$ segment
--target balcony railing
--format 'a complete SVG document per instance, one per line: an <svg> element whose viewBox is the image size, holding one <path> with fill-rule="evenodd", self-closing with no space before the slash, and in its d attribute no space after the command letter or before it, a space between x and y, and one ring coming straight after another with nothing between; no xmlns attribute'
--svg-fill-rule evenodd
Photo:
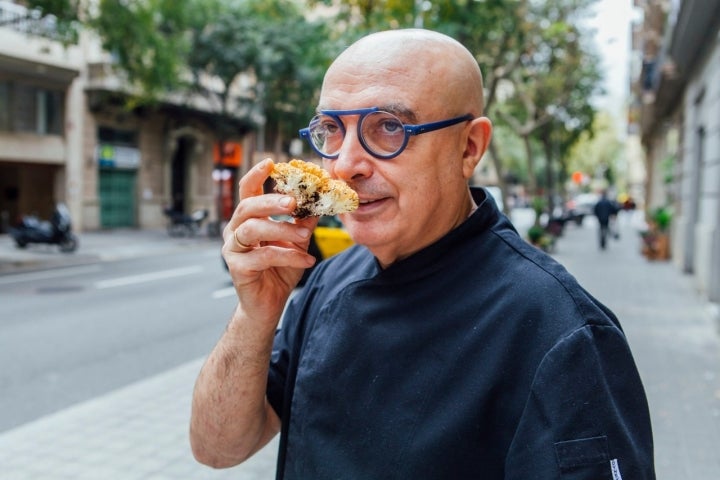
<svg viewBox="0 0 720 480"><path fill-rule="evenodd" d="M50 15L43 16L39 10L29 9L21 5L5 0L0 0L0 28L7 28L30 35L38 36L66 43L70 43L71 37L66 33L62 32L58 27L57 17Z"/></svg>

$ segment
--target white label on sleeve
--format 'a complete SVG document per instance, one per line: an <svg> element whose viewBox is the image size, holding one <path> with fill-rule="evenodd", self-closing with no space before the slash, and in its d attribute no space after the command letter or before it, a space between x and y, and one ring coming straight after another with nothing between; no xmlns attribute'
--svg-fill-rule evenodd
<svg viewBox="0 0 720 480"><path fill-rule="evenodd" d="M619 467L617 459L612 459L610 462L611 469L612 475L613 480L622 480L622 478Z"/></svg>

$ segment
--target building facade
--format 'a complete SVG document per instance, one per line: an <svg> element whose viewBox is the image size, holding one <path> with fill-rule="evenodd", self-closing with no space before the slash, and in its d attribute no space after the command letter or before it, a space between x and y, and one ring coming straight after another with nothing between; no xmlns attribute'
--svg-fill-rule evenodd
<svg viewBox="0 0 720 480"><path fill-rule="evenodd" d="M643 12L643 23L639 25L639 52L642 56L642 68L634 90L640 114L639 125L648 174L647 204L650 209L662 206L669 206L673 214L671 234L672 258L680 271L692 275L698 290L711 301L720 303L720 80L720 0L635 1Z"/></svg>
<svg viewBox="0 0 720 480"><path fill-rule="evenodd" d="M79 78L83 68L83 54L77 45L65 47L52 36L53 26L51 22L28 18L25 8L3 0L0 4L0 228L4 230L19 218L20 213L33 213L48 218L55 200L73 204L76 212L79 205L82 178L78 168L73 168L69 159L80 157L82 145L82 125L70 119L80 112L76 107L82 100L83 93Z"/></svg>
<svg viewBox="0 0 720 480"><path fill-rule="evenodd" d="M25 214L33 214L45 219L49 218L56 202L68 205L76 231L118 228L161 228L167 221L163 211L168 208L188 214L201 208L210 211L209 223L219 227L229 216L235 201L238 177L267 152L257 152L253 123L247 115L223 120L232 126L232 134L217 135L218 115L201 103L164 101L151 106L127 108L125 85L111 70L112 59L89 32L80 32L79 42L67 45L57 38L52 17L41 17L12 1L0 0L0 233L5 232Z"/></svg>

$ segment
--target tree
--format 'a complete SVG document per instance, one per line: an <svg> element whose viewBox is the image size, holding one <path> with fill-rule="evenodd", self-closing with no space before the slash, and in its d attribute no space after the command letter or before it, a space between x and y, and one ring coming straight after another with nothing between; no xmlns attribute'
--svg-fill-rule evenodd
<svg viewBox="0 0 720 480"><path fill-rule="evenodd" d="M405 2L390 0L336 0L321 2L337 7L340 27L347 36L355 37L373 30L421 25L453 36L473 52L483 72L486 95L485 109L494 120L505 112L505 118L513 118L513 124L526 142L526 156L532 164L533 159L531 143L536 141L532 134L546 124L554 121L555 116L568 115L562 111L574 87L585 81L573 72L587 52L579 48L581 32L572 25L573 16L591 4L593 0L555 0L544 2L529 0L485 0L481 2L469 0L438 0L431 2ZM490 146L491 156L501 181L504 177L504 166L493 139ZM506 106L509 82L514 83L512 105ZM535 185L534 166L530 165L527 171L529 180Z"/></svg>
<svg viewBox="0 0 720 480"><path fill-rule="evenodd" d="M589 129L595 112L588 100L598 88L600 77L593 54L583 46L581 33L575 25L569 23L576 14L591 3L587 1L561 1L536 4L532 10L533 28L529 33L531 47L521 59L520 66L511 73L512 97L496 113L523 139L528 165L528 190L533 196L538 194L538 182L532 143L537 140L541 141L545 153L546 167L545 185L548 193L548 208L553 209L555 173L552 160L563 153L559 147L566 149L582 130Z"/></svg>
<svg viewBox="0 0 720 480"><path fill-rule="evenodd" d="M80 8L81 0L27 0L27 4L29 8L38 10L44 15L53 15L63 21L71 22L80 20L78 15Z"/></svg>
<svg viewBox="0 0 720 480"><path fill-rule="evenodd" d="M532 25L527 20L528 0L485 0L481 2L470 0L437 0L430 2L412 2L397 0L310 0L310 5L330 4L338 10L337 35L349 42L368 32L389 28L403 28L421 26L442 32L458 40L474 54L484 75L485 99L485 112L492 112L500 85L519 64L523 54L527 51L526 37ZM491 139L490 147L491 157L504 194L507 190L504 184L504 168L496 147L496 141Z"/></svg>
<svg viewBox="0 0 720 480"><path fill-rule="evenodd" d="M66 45L77 43L78 37L78 31L80 27L80 0L26 0L28 10L25 18L13 18L6 22L0 22L0 26L5 23L34 21L38 22L45 18L51 17L54 24L53 32L45 31L41 34L48 35ZM39 27L40 30L46 30L42 27Z"/></svg>
<svg viewBox="0 0 720 480"><path fill-rule="evenodd" d="M170 0L101 0L86 10L82 9L83 0L29 0L44 15L55 15L66 24L78 25L78 19L97 32L105 49L112 54L119 74L127 80L129 107L156 104L170 97L190 102L193 95L202 95L217 115L215 128L246 128L253 123L260 127L269 122L282 133L277 138L290 135L292 130L306 121L312 114L311 102L320 86L323 71L335 49L326 41L317 41L328 37L323 23L306 21L302 6L291 0L188 0L181 2ZM244 88L239 88L242 76L251 79ZM235 127L228 120L245 119Z"/></svg>
<svg viewBox="0 0 720 480"><path fill-rule="evenodd" d="M422 26L448 34L463 43L475 56L483 71L486 94L485 110L496 123L502 118L526 139L527 175L532 185L537 185L533 142L542 142L547 160L562 159L564 152L582 130L590 128L593 111L587 103L599 80L592 57L582 43L583 32L573 25L574 17L595 0L482 0L434 0L430 2L399 0L307 0L307 8L292 0L187 0L179 3L172 0L102 0L92 22L133 86L153 100L171 90L192 91L213 99L220 111L232 115L247 111L273 134L276 150L283 148L287 138L295 138L295 129L311 116L324 70L340 48L362 35L379 29ZM490 145L491 157L503 187L506 167L493 139ZM241 97L236 96L238 75L252 75L256 87ZM37 3L53 4L57 11L80 0L33 0ZM308 22L308 12L318 6L330 6L323 15L312 14L316 21ZM218 84L213 90L202 84L201 79L213 78ZM548 168L545 183L550 183L552 168Z"/></svg>
<svg viewBox="0 0 720 480"><path fill-rule="evenodd" d="M328 36L326 24L318 21L306 21L302 9L293 7L293 2L280 2L288 4L280 8L272 8L267 14L266 27L261 29L259 56L255 69L257 80L259 104L265 107L266 121L275 137L274 150L285 149L286 140L297 137L297 128L305 124L313 115L324 73L336 51L333 43L325 40ZM257 3L267 7L269 2L261 0Z"/></svg>
<svg viewBox="0 0 720 480"><path fill-rule="evenodd" d="M189 0L182 2L176 2L172 0L140 0L121 2L114 0L100 0L95 14L88 17L87 24L97 32L104 48L114 56L119 72L126 78L130 92L138 103L152 103L168 92L180 90L187 85L188 79L184 76L185 70L183 59L187 57L191 49L191 40L188 36L188 32L194 20L210 19L217 6L214 1Z"/></svg>
<svg viewBox="0 0 720 480"><path fill-rule="evenodd" d="M322 24L305 20L301 9L293 2L284 0L266 1L251 0L223 5L218 13L198 27L192 36L188 65L193 73L195 90L212 99L220 106L224 115L235 113L253 117L261 131L260 142L263 150L265 126L269 125L275 139L276 153L283 147L283 138L290 133L289 125L295 128L311 116L310 102L320 85L323 70L329 60L324 48L325 43L316 40L325 37ZM233 92L240 91L239 82L242 78L249 79L244 97L233 96ZM212 78L217 80L218 88L209 89L203 79Z"/></svg>
<svg viewBox="0 0 720 480"><path fill-rule="evenodd" d="M464 0L439 2L436 12L431 11L424 13L429 20L437 23L437 28L460 41L475 55L484 77L485 99L485 113L494 118L498 101L498 93L505 80L509 78L518 67L528 48L527 38L532 28L527 15L529 4L527 0L508 1L502 0L488 0L481 2ZM490 157L494 166L503 195L507 194L508 189L505 180L507 167L498 151L496 138L492 138L489 145ZM509 205L505 197L504 204Z"/></svg>
<svg viewBox="0 0 720 480"><path fill-rule="evenodd" d="M605 172L617 172L620 168L618 161L622 151L622 145L618 138L613 119L606 113L601 113L595 117L593 124L592 131L585 131L580 134L577 140L568 151L567 158L568 170L582 172L590 178L604 182L608 182ZM603 184L604 188L610 184Z"/></svg>
<svg viewBox="0 0 720 480"><path fill-rule="evenodd" d="M188 55L182 68L189 71L191 80L188 85L181 85L189 100L192 95L199 95L207 100L216 115L209 120L219 137L220 149L225 141L236 132L229 120L235 118L257 119L253 105L255 100L249 88L243 88L242 78L254 75L254 69L259 57L258 22L244 6L216 4L212 11L207 11L188 25Z"/></svg>
<svg viewBox="0 0 720 480"><path fill-rule="evenodd" d="M248 0L244 1L190 0L179 2L168 0L135 0L132 8L118 7L118 2L103 0L95 25L103 38L105 47L116 54L120 68L149 100L156 100L169 91L201 95L209 101L217 114L215 129L222 135L228 135L227 126L232 126L231 119L241 118L261 131L260 142L261 148L267 129L276 138L275 151L283 147L282 139L311 116L311 102L320 86L323 71L329 62L328 43L317 41L327 37L323 23L306 21L303 11L296 2L288 0ZM128 36L123 25L134 24L141 31Z"/></svg>

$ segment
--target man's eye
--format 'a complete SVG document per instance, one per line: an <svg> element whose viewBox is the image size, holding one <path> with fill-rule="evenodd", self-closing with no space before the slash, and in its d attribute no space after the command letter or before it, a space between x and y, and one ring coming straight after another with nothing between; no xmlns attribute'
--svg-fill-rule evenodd
<svg viewBox="0 0 720 480"><path fill-rule="evenodd" d="M319 126L319 130L323 131L326 135L333 135L337 133L340 129L336 122L332 121L324 121L326 122L322 122Z"/></svg>
<svg viewBox="0 0 720 480"><path fill-rule="evenodd" d="M387 134L393 134L397 133L402 132L403 128L402 124L398 120L387 119L382 121L379 125L381 131Z"/></svg>

